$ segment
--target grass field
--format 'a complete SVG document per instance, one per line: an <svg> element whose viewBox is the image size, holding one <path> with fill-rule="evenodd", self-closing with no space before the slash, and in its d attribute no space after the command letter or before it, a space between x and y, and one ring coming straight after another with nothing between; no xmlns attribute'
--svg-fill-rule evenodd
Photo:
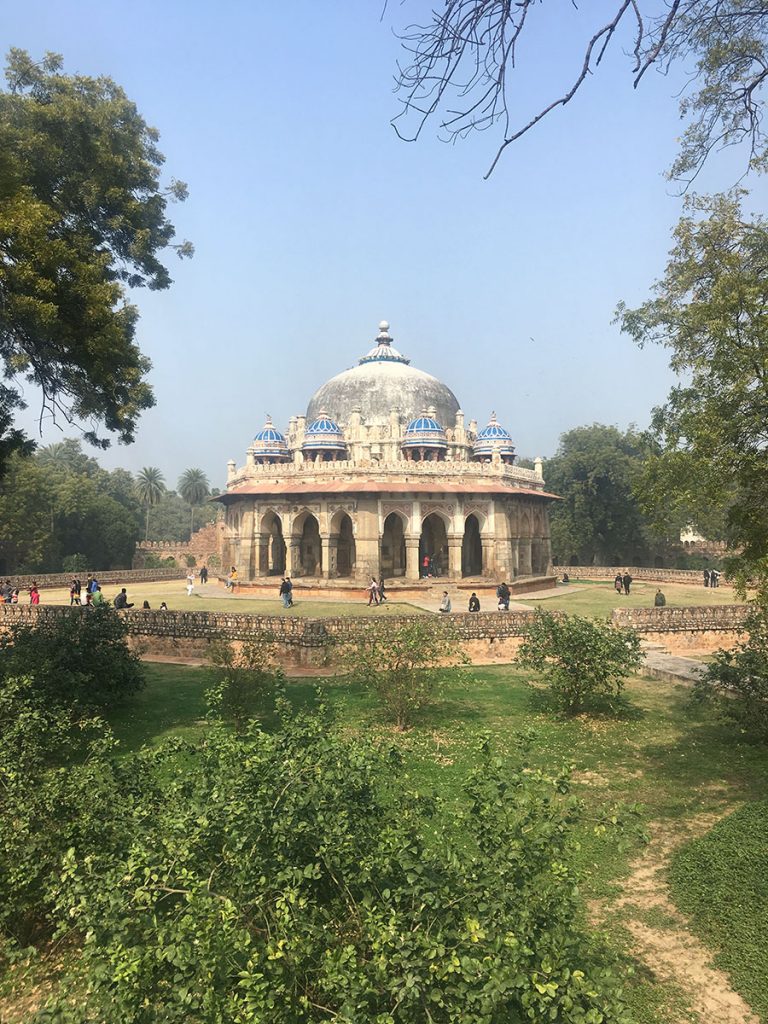
<svg viewBox="0 0 768 1024"><path fill-rule="evenodd" d="M661 588L666 598L668 607L740 603L732 588L723 586L713 589L696 584L662 584L655 582L633 582L629 595L618 595L614 589L612 581L580 581L559 587L556 595L537 598L533 595L519 599L529 606L563 610L571 613L592 617L608 617L614 608L629 607L652 607L657 589Z"/></svg>
<svg viewBox="0 0 768 1024"><path fill-rule="evenodd" d="M647 849L634 833L622 845L585 827L580 834L584 908L597 921L609 941L636 969L628 983L629 1007L637 1024L710 1023L706 990L696 995L686 981L691 950L676 965L680 979L661 981L669 975L639 957L634 937L638 926L655 934L662 949L680 926L673 907L661 911L656 900L628 900L637 858L658 857L660 886L674 849L732 809L763 796L768 778L768 750L742 742L705 712L688 710L689 690L665 683L635 679L628 685L626 706L619 717L557 718L544 709L526 683L527 675L506 666L474 669L469 688L449 673L442 698L411 731L399 735L385 722L369 693L340 679L319 681L344 730L367 730L397 743L405 753L408 785L434 790L453 802L483 736L489 733L502 756L514 758L519 730L533 730L533 745L527 757L532 767L572 765L575 790L595 809L621 801L642 804L642 824L653 837ZM206 669L148 664L148 686L133 704L112 720L118 738L127 750L174 735L197 736L204 732ZM317 681L290 681L287 695L296 708L311 704ZM746 997L755 996L737 975L736 980Z"/></svg>

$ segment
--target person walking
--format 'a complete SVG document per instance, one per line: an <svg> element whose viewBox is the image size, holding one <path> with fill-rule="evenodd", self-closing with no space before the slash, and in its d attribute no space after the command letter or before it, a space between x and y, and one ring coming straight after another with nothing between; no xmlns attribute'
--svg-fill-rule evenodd
<svg viewBox="0 0 768 1024"><path fill-rule="evenodd" d="M33 581L32 587L30 589L30 605L40 605L40 595L38 587L36 581Z"/></svg>
<svg viewBox="0 0 768 1024"><path fill-rule="evenodd" d="M441 603L439 609L439 613L450 613L452 609L451 601L447 591L444 591Z"/></svg>
<svg viewBox="0 0 768 1024"><path fill-rule="evenodd" d="M422 560L422 578L427 578L430 573L430 559L429 555L425 553Z"/></svg>
<svg viewBox="0 0 768 1024"><path fill-rule="evenodd" d="M192 596L194 589L195 578L194 574L191 569L186 578L187 582L187 595Z"/></svg>
<svg viewBox="0 0 768 1024"><path fill-rule="evenodd" d="M379 603L383 603L387 601L385 590L385 586L383 576L379 578L378 585L378 595Z"/></svg>
<svg viewBox="0 0 768 1024"><path fill-rule="evenodd" d="M663 593L660 588L658 588L654 600L654 607L664 607L666 604L666 599Z"/></svg>
<svg viewBox="0 0 768 1024"><path fill-rule="evenodd" d="M617 573L614 580L614 585L615 591L619 594L623 594L623 579L621 573Z"/></svg>
<svg viewBox="0 0 768 1024"><path fill-rule="evenodd" d="M292 580L289 576L285 576L288 594L288 607L293 607L294 602L292 594L293 588Z"/></svg>
<svg viewBox="0 0 768 1024"><path fill-rule="evenodd" d="M375 578L371 576L371 581L367 588L369 595L368 607L372 606L370 605L378 606L379 602L378 597L378 585Z"/></svg>
<svg viewBox="0 0 768 1024"><path fill-rule="evenodd" d="M714 588L719 588L720 571L716 569L712 569L710 572L710 586Z"/></svg>
<svg viewBox="0 0 768 1024"><path fill-rule="evenodd" d="M633 579L629 573L625 570L622 580L625 595L630 595L630 589Z"/></svg>
<svg viewBox="0 0 768 1024"><path fill-rule="evenodd" d="M80 595L80 581L73 577L70 587L70 606L79 605L81 604Z"/></svg>
<svg viewBox="0 0 768 1024"><path fill-rule="evenodd" d="M480 603L478 598L475 592L472 592L469 602L468 611L471 613L480 611Z"/></svg>
<svg viewBox="0 0 768 1024"><path fill-rule="evenodd" d="M279 590L279 595L281 599L283 607L287 609L290 607L290 591L286 577L282 578Z"/></svg>
<svg viewBox="0 0 768 1024"><path fill-rule="evenodd" d="M708 588L710 584L710 572L708 568L703 569L703 579L705 588Z"/></svg>
<svg viewBox="0 0 768 1024"><path fill-rule="evenodd" d="M199 576L201 585L207 584L208 580L208 573L207 566L205 565L200 569Z"/></svg>
<svg viewBox="0 0 768 1024"><path fill-rule="evenodd" d="M130 609L134 606L133 603L128 603L126 588L122 588L119 594L115 598L113 604L115 609L122 610Z"/></svg>

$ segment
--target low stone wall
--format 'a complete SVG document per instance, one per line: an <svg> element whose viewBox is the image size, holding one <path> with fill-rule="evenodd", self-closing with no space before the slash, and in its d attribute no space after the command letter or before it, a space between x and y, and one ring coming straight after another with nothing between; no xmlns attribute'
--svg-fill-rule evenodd
<svg viewBox="0 0 768 1024"><path fill-rule="evenodd" d="M566 572L571 580L586 579L614 579L617 574L623 575L627 571L636 580L642 580L671 583L691 583L703 586L703 570L690 570L667 568L612 566L556 566L555 570L560 580ZM720 582L721 586L727 583L725 576L721 574Z"/></svg>
<svg viewBox="0 0 768 1024"><path fill-rule="evenodd" d="M633 628L644 634L664 632L684 632L710 630L732 632L742 632L749 611L748 606L739 604L681 607L641 608L618 608L613 611L612 620L616 625Z"/></svg>
<svg viewBox="0 0 768 1024"><path fill-rule="evenodd" d="M184 579L189 569L179 567L174 569L129 569L100 572L92 571L101 585L127 585L134 583ZM27 591L35 581L40 589L51 588L69 587L73 576L77 576L84 585L90 570L85 572L25 575L10 575L2 577L10 579L13 586Z"/></svg>

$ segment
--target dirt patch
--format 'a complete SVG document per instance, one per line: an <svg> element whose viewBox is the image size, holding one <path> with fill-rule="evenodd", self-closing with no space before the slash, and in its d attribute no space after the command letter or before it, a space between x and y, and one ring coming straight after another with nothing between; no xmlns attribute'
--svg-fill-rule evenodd
<svg viewBox="0 0 768 1024"><path fill-rule="evenodd" d="M741 996L734 991L726 974L712 966L712 953L689 930L687 918L671 902L666 877L671 859L676 849L685 842L707 832L726 814L735 809L730 805L716 812L703 813L676 825L674 831L667 822L651 825L649 844L632 866L630 874L622 884L622 893L615 900L594 902L590 909L595 919L602 924L614 915L633 937L633 952L660 981L672 983L685 994L700 1024L760 1024Z"/></svg>

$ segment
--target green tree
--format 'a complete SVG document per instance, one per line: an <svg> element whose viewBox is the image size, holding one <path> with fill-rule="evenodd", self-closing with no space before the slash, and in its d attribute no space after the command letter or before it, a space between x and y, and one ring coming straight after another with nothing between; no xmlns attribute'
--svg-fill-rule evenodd
<svg viewBox="0 0 768 1024"><path fill-rule="evenodd" d="M418 713L435 701L447 667L466 664L468 659L463 655L457 639L447 624L435 622L429 619L415 619L395 625L389 624L384 632L373 622L360 641L349 646L342 656L352 680L360 683L378 696L387 715L401 731L413 724Z"/></svg>
<svg viewBox="0 0 768 1024"><path fill-rule="evenodd" d="M188 244L173 246L174 229L166 215L168 201L186 197L186 187L174 181L165 189L159 180L163 157L157 147L158 133L147 125L121 88L108 78L63 75L61 57L50 53L38 64L23 50L11 49L6 69L7 91L0 91L0 354L8 379L33 382L41 391L43 408L53 415L97 424L85 433L86 439L105 448L110 442L96 433L100 424L125 442L132 441L138 416L155 402L146 378L150 365L134 341L138 309L126 300L126 288L166 289L172 281L159 255L170 246L183 256L192 252ZM0 473L10 451L30 448L19 431L10 429L13 409L23 405L18 385L3 385L0 391Z"/></svg>
<svg viewBox="0 0 768 1024"><path fill-rule="evenodd" d="M201 506L210 493L209 480L202 470L195 468L191 468L184 471L178 482L178 491L184 501L190 505L190 537L194 530L194 516L195 506Z"/></svg>
<svg viewBox="0 0 768 1024"><path fill-rule="evenodd" d="M22 571L35 571L42 566L50 545L51 529L51 508L53 500L53 486L51 478L34 459L27 458L16 452L8 460L6 473L0 480L0 572L7 574Z"/></svg>
<svg viewBox="0 0 768 1024"><path fill-rule="evenodd" d="M649 450L642 436L632 429L623 432L612 426L595 424L571 430L561 436L558 451L546 464L545 473L548 488L563 499L552 504L551 517L553 553L561 564L568 564L575 555L580 564L644 564L658 539L651 536L648 521L641 510L634 492Z"/></svg>
<svg viewBox="0 0 768 1024"><path fill-rule="evenodd" d="M160 470L155 467L144 467L136 477L136 490L139 498L146 511L146 520L145 541L149 535L149 512L151 507L159 503L165 490L164 477Z"/></svg>
<svg viewBox="0 0 768 1024"><path fill-rule="evenodd" d="M609 622L537 610L534 620L526 632L517 656L518 664L539 671L549 684L556 704L570 715L601 704L611 706L621 694L625 678L640 667L643 657L640 647L640 637L634 630L614 628Z"/></svg>
<svg viewBox="0 0 768 1024"><path fill-rule="evenodd" d="M500 125L503 135L487 177L508 147L539 124L549 113L571 102L585 82L597 71L609 46L624 46L635 88L652 67L664 71L679 65L691 79L680 102L680 112L686 126L670 177L688 182L697 175L713 149L745 142L750 166L765 169L768 155L767 140L762 127L763 90L768 79L768 12L747 0L677 0L662 6L643 0L616 0L612 9L585 7L582 16L588 23L574 54L574 71L542 97L538 111L520 121L511 100L517 98L515 72L518 61L523 64L526 45L541 48L562 29L562 17L555 4L548 27L543 25L538 0L448 0L400 34L408 59L399 63L396 83L404 106L393 122L401 138L416 139L428 121L437 118L441 132L452 140ZM555 68L564 66L559 52Z"/></svg>
<svg viewBox="0 0 768 1024"><path fill-rule="evenodd" d="M690 510L692 520L704 530L712 509L725 510L725 531L733 546L744 549L739 561L744 579L750 575L768 584L768 427L768 280L765 269L768 258L768 224L762 217L746 218L741 209L742 192L724 196L691 198L674 234L674 245L664 277L655 285L655 297L634 310L620 304L617 315L622 327L638 344L659 343L670 351L670 366L682 379L671 391L666 404L654 412L653 424L660 452L650 457L642 485L646 506L658 521L660 509L673 503Z"/></svg>

